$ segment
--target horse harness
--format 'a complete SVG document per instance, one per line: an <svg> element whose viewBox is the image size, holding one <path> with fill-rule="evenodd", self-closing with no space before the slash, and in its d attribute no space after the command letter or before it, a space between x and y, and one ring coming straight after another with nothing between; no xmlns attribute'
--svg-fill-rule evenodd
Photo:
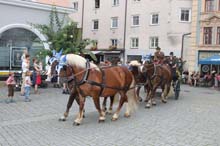
<svg viewBox="0 0 220 146"><path fill-rule="evenodd" d="M153 64L154 65L153 68L154 66L154 71L152 76L150 77L147 76L146 78L148 78L151 88L153 85L152 81L155 77L159 76L160 80L159 86L161 84L164 78L163 76L157 74L157 67L162 68L161 64L157 65Z"/></svg>
<svg viewBox="0 0 220 146"><path fill-rule="evenodd" d="M105 69L103 69L99 67L98 67L102 74L102 82L100 83L90 80L88 80L89 75L90 71L93 68L90 68L90 63L87 59L86 65L86 69L81 72L80 72L76 74L74 74L74 71L71 66L68 65L66 66L70 68L72 74L68 78L67 82L69 83L73 81L74 81L75 85L78 89L81 95L85 95L83 91L79 88L80 86L87 83L88 84L100 87L101 89L99 93L99 95L100 97L102 93L104 89L105 88L109 88L115 90L128 90L129 88L128 86L123 88L118 87L114 87L108 86L106 84L106 76L104 70ZM76 78L76 76L84 72L82 79L78 82ZM111 66L107 68L113 67L114 66Z"/></svg>

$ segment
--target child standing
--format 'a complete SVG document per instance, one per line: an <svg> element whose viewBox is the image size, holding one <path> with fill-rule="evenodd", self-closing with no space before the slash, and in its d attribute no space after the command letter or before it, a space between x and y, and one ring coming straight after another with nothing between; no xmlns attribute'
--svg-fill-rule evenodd
<svg viewBox="0 0 220 146"><path fill-rule="evenodd" d="M37 87L41 84L41 76L40 71L37 71L36 74L36 81L35 86L37 85ZM34 92L39 94L38 87L37 90L36 89L36 87L35 90L36 92Z"/></svg>
<svg viewBox="0 0 220 146"><path fill-rule="evenodd" d="M6 79L6 83L8 87L8 99L6 99L6 103L13 102L14 102L13 98L14 94L14 87L16 83L15 80L13 71L12 73L9 73L9 76L7 80Z"/></svg>
<svg viewBox="0 0 220 146"><path fill-rule="evenodd" d="M25 81L25 87L24 85L25 89L25 102L29 102L32 100L29 98L30 94L31 86L32 84L30 79L31 73L32 72L28 71L26 72Z"/></svg>

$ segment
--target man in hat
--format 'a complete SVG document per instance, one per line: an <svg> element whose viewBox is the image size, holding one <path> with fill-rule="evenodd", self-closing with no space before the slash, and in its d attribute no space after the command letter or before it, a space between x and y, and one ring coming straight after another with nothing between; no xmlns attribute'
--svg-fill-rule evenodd
<svg viewBox="0 0 220 146"><path fill-rule="evenodd" d="M176 72L177 66L177 60L174 56L174 53L172 52L170 52L170 57L169 55L168 63L171 69L172 76L174 81L176 81L178 77Z"/></svg>
<svg viewBox="0 0 220 146"><path fill-rule="evenodd" d="M158 47L157 46L156 51L154 54L154 63L157 64L162 64L164 60L164 53L162 52L160 47Z"/></svg>

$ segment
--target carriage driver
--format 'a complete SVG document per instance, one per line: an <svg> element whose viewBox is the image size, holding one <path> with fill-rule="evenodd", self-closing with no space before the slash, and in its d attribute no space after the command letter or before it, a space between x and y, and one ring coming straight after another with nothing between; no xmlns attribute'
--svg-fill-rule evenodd
<svg viewBox="0 0 220 146"><path fill-rule="evenodd" d="M177 65L177 61L175 57L174 58L174 53L172 52L170 52L170 55L168 61L169 67L170 65L172 75L173 81L176 81L178 78L177 71L176 73Z"/></svg>
<svg viewBox="0 0 220 146"><path fill-rule="evenodd" d="M160 47L159 46L156 48L156 52L154 54L154 63L157 64L162 64L164 61L164 53L162 52Z"/></svg>

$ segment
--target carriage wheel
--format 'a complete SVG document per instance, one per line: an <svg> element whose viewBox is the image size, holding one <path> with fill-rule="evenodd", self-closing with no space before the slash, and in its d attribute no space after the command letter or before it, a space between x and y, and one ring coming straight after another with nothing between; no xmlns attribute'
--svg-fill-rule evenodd
<svg viewBox="0 0 220 146"><path fill-rule="evenodd" d="M179 97L180 87L180 81L178 80L176 81L175 90L175 98L177 101Z"/></svg>

